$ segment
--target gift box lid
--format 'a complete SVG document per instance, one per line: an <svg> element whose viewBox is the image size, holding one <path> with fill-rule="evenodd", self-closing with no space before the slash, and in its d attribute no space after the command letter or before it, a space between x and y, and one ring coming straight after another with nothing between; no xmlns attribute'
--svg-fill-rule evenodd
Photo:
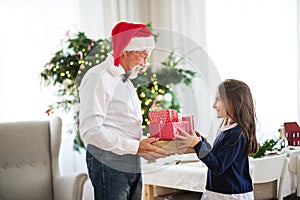
<svg viewBox="0 0 300 200"><path fill-rule="evenodd" d="M163 110L151 111L148 113L148 117L150 121L150 123L155 123L172 122L177 122L178 120L178 112L175 110L169 109L165 109Z"/></svg>

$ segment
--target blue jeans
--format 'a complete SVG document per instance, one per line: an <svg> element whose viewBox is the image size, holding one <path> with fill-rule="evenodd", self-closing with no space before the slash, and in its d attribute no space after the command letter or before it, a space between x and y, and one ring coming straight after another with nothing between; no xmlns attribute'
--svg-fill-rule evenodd
<svg viewBox="0 0 300 200"><path fill-rule="evenodd" d="M94 188L94 194L95 200L141 200L142 192L142 177L140 171L130 171L121 169L118 167L126 162L131 165L139 165L140 168L140 162L132 163L132 156L136 157L139 161L139 157L135 155L122 155L122 156L98 149L97 154L95 154L93 150L89 151L89 146L86 152L86 160L90 179ZM118 166L117 166L116 162L120 162ZM128 159L127 157L131 157Z"/></svg>

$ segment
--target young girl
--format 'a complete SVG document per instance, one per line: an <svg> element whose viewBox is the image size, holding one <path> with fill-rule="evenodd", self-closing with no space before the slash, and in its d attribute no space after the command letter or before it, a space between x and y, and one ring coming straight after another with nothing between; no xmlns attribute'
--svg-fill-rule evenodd
<svg viewBox="0 0 300 200"><path fill-rule="evenodd" d="M206 189L202 196L201 200L237 199L241 200L245 199L254 200L252 180L250 176L249 167L248 154L255 153L258 149L258 145L256 137L255 111L251 92L248 86L243 81L228 79L219 85L216 94L215 100L213 106L217 113L217 118L224 118L223 123L220 128L220 131L214 143L212 148L202 136L194 131L190 134L180 129L180 135L176 136L181 148L193 147L199 159L208 166Z"/></svg>

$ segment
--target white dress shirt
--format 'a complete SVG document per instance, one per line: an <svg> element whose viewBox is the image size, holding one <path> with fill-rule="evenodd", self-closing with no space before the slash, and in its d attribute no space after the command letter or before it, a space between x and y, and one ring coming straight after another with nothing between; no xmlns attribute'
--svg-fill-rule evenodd
<svg viewBox="0 0 300 200"><path fill-rule="evenodd" d="M122 76L125 72L122 66L117 67L113 65L113 56L109 55L105 61L87 71L82 80L79 90L80 99L79 126L80 134L83 141L88 144L91 144L101 149L121 155L126 154L136 154L138 150L140 140L142 136L142 119L141 106L135 88L130 80L122 81Z"/></svg>

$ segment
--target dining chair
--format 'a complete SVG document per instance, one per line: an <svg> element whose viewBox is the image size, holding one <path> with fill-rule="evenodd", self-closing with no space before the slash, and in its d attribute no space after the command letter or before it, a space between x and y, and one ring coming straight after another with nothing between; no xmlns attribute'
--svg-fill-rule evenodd
<svg viewBox="0 0 300 200"><path fill-rule="evenodd" d="M294 150L290 150L289 153L289 159L288 168L290 172L292 175L292 183L296 183L296 193L297 197L300 197L300 149L296 149Z"/></svg>
<svg viewBox="0 0 300 200"><path fill-rule="evenodd" d="M269 199L273 199L278 198L278 200L283 200L283 179L288 162L287 155L285 152L284 154L265 156L261 158L253 158L249 160L250 164L250 172L252 179L254 187L254 199L256 200Z"/></svg>
<svg viewBox="0 0 300 200"><path fill-rule="evenodd" d="M31 121L9 122L0 122L0 200L12 200L16 199L29 200L81 200L83 195L83 186L88 177L86 173L80 172L62 176L59 172L59 153L61 141L61 135L62 121L58 116L48 121Z"/></svg>

